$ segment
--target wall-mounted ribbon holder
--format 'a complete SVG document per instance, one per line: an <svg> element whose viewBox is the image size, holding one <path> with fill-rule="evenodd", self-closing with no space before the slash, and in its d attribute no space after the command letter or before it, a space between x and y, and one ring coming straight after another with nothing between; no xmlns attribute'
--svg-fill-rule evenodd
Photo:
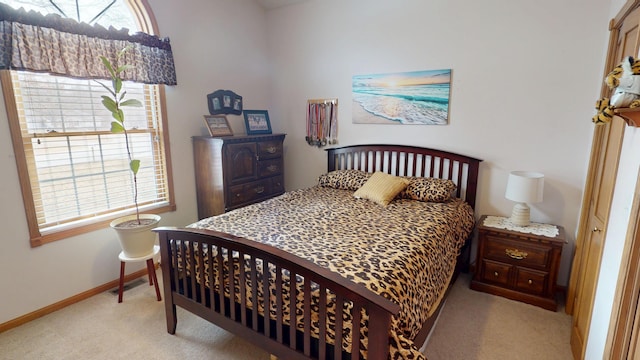
<svg viewBox="0 0 640 360"><path fill-rule="evenodd" d="M338 98L332 99L313 99L307 101L308 106L306 119L307 121L307 134L305 138L309 145L320 147L337 143L338 127Z"/></svg>

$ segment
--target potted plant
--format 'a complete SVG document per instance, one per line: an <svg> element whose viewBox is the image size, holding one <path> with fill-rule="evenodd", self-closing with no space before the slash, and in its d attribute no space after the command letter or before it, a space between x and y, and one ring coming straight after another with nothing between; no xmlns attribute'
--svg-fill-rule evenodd
<svg viewBox="0 0 640 360"><path fill-rule="evenodd" d="M135 214L113 220L110 225L117 233L122 248L126 256L132 258L145 256L152 253L156 235L150 230L158 225L161 216L153 214L140 214L138 204L138 189L137 176L140 165L140 160L134 159L130 147L128 133L125 126L125 117L122 107L142 107L141 101L134 99L126 99L126 91L122 89L123 84L121 73L129 69L132 65L113 65L105 56L99 57L111 76L111 87L101 84L111 95L102 95L102 105L111 112L113 119L111 123L111 132L124 134L126 150L133 179ZM127 48L118 53L118 61L123 55Z"/></svg>

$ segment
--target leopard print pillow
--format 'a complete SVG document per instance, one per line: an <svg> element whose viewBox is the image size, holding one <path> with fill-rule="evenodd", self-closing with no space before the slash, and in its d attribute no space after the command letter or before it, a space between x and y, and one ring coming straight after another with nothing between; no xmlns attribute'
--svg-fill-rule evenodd
<svg viewBox="0 0 640 360"><path fill-rule="evenodd" d="M451 198L451 194L458 188L452 180L448 180L433 178L427 178L409 177L410 182L406 188L397 197L404 199L410 199L427 202L446 202Z"/></svg>
<svg viewBox="0 0 640 360"><path fill-rule="evenodd" d="M351 170L339 170L333 171L320 175L318 179L318 185L325 187L329 187L346 190L356 190L363 186L371 176L371 173L359 170L349 169Z"/></svg>

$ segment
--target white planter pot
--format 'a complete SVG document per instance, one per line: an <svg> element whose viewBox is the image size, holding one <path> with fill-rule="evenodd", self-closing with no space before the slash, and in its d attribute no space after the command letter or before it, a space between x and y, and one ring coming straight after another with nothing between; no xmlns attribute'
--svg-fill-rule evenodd
<svg viewBox="0 0 640 360"><path fill-rule="evenodd" d="M117 233L121 247L127 257L132 258L141 257L152 253L156 238L156 234L150 230L158 226L161 216L153 214L140 214L140 220L147 220L148 224L139 225L124 227L117 226L132 220L136 221L136 215L130 215L113 220L110 225Z"/></svg>

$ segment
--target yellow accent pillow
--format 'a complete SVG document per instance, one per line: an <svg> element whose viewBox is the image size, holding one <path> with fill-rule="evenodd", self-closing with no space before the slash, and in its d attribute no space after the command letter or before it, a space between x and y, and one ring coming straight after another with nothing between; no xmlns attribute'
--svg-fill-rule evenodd
<svg viewBox="0 0 640 360"><path fill-rule="evenodd" d="M406 188L409 183L409 180L381 172L375 172L366 182L363 186L358 189L353 195L357 198L367 199L386 207L400 192Z"/></svg>

